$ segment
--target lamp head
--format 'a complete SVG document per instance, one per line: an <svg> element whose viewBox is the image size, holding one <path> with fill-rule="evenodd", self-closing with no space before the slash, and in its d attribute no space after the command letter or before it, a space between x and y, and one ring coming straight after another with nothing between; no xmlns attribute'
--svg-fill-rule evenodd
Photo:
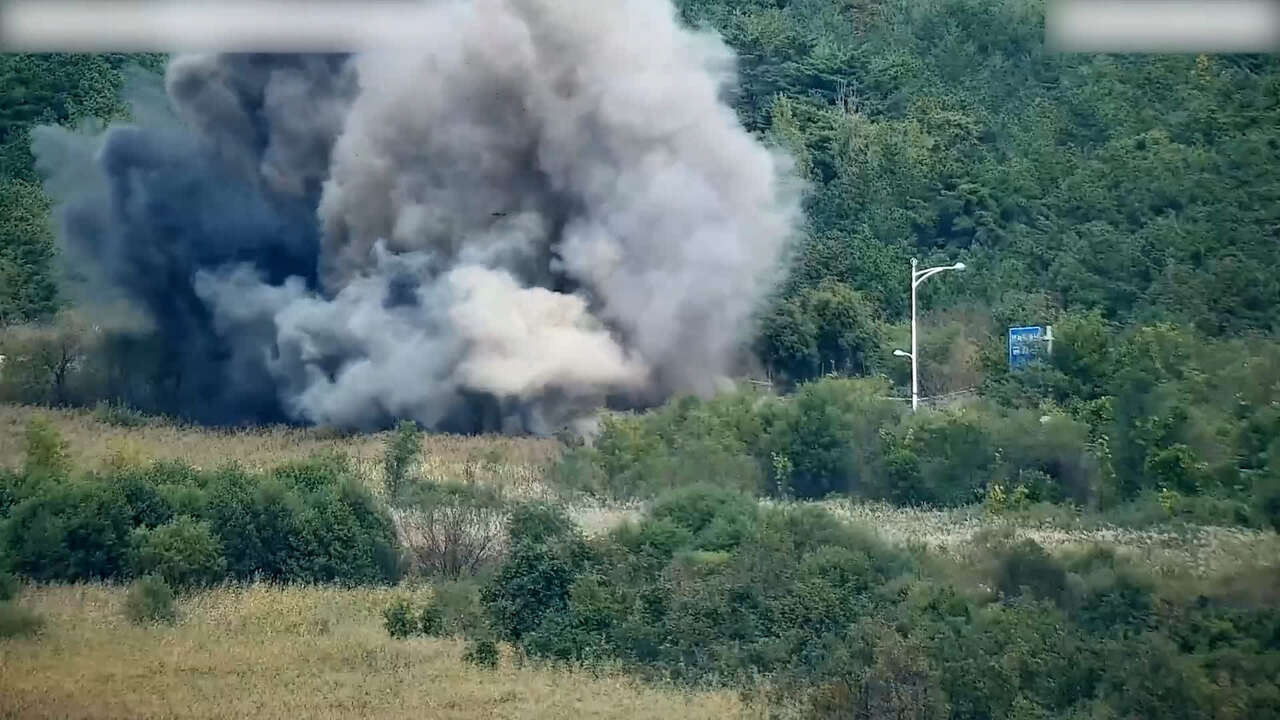
<svg viewBox="0 0 1280 720"><path fill-rule="evenodd" d="M896 349L893 351L893 355L899 357L909 357L910 354L900 349Z"/></svg>
<svg viewBox="0 0 1280 720"><path fill-rule="evenodd" d="M955 270L962 271L966 269L966 265L962 262L957 262L951 267Z"/></svg>

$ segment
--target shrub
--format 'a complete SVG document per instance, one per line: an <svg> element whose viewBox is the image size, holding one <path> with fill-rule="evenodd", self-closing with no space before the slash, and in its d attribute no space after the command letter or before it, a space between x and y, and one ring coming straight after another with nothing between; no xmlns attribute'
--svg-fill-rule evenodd
<svg viewBox="0 0 1280 720"><path fill-rule="evenodd" d="M237 579L248 580L258 576L274 580L287 580L296 577L296 544L300 536L304 507L301 499L276 480L255 481L248 475L232 468L225 468L212 474L207 481L205 518L221 543L229 574Z"/></svg>
<svg viewBox="0 0 1280 720"><path fill-rule="evenodd" d="M499 495L473 485L453 484L433 485L419 487L413 501L397 514L396 519L408 550L419 570L454 579L474 572L495 561L503 546L505 504Z"/></svg>
<svg viewBox="0 0 1280 720"><path fill-rule="evenodd" d="M16 597L20 589L20 584L17 578L7 571L0 569L0 602L10 601Z"/></svg>
<svg viewBox="0 0 1280 720"><path fill-rule="evenodd" d="M925 648L918 642L906 639L887 628L876 628L869 638L858 638L858 645L867 649L845 656L838 654L828 662L834 679L818 686L810 695L810 717L823 720L842 718L914 718L920 720L948 718L948 707L936 671L931 665Z"/></svg>
<svg viewBox="0 0 1280 720"><path fill-rule="evenodd" d="M987 484L997 473L998 453L986 423L975 409L966 408L959 410L929 411L915 414L892 435L886 434L889 485L879 491L885 498L898 504L909 505L956 506L972 503L982 499Z"/></svg>
<svg viewBox="0 0 1280 720"><path fill-rule="evenodd" d="M130 509L130 521L133 525L152 527L170 522L174 516L173 508L164 494L160 492L160 486L153 475L154 468L146 469L126 469L95 480L116 488L120 493Z"/></svg>
<svg viewBox="0 0 1280 720"><path fill-rule="evenodd" d="M750 392L725 393L705 402L691 396L675 399L656 411L640 415L606 417L591 448L575 447L565 450L549 474L551 481L573 490L583 490L619 499L644 498L693 483L705 483L752 492L760 491L764 479L763 466L755 455L764 438L763 416L757 406L760 397Z"/></svg>
<svg viewBox="0 0 1280 720"><path fill-rule="evenodd" d="M289 581L358 583L392 581L400 574L399 551L394 526L388 512L354 478L342 477L335 486L306 491L289 487L279 478L259 478L230 467L217 472L208 484L206 517L222 543L230 574L245 580L256 576ZM299 473L296 465L291 476L294 481L315 480L326 471Z"/></svg>
<svg viewBox="0 0 1280 720"><path fill-rule="evenodd" d="M1075 621L1087 630L1102 633L1140 633L1149 626L1155 612L1154 588L1151 582L1136 569L1121 559L1112 547L1093 545L1064 557L1071 585L1070 611Z"/></svg>
<svg viewBox="0 0 1280 720"><path fill-rule="evenodd" d="M701 550L721 550L737 545L754 530L756 524L757 504L754 499L733 491L706 485L696 485L666 494L656 501L650 517L657 522L667 521L689 533L692 547Z"/></svg>
<svg viewBox="0 0 1280 720"><path fill-rule="evenodd" d="M390 636L397 639L403 639L417 633L420 627L419 622L415 615L412 604L407 598L397 598L383 611L384 625Z"/></svg>
<svg viewBox="0 0 1280 720"><path fill-rule="evenodd" d="M165 622L173 622L177 616L175 596L170 586L158 575L148 575L135 581L128 592L125 603L125 613L130 620L138 624Z"/></svg>
<svg viewBox="0 0 1280 720"><path fill-rule="evenodd" d="M40 632L44 625L44 620L34 612L26 608L11 602L0 602L0 639L34 635Z"/></svg>
<svg viewBox="0 0 1280 720"><path fill-rule="evenodd" d="M586 569L589 561L589 550L584 538L562 510L542 505L519 507L509 521L509 534L512 544L510 553L480 594L489 616L490 622L500 639L516 641L539 626L545 617L563 610L567 605L569 590L577 576Z"/></svg>
<svg viewBox="0 0 1280 720"><path fill-rule="evenodd" d="M608 496L612 495L608 477L600 466L597 453L591 448L572 446L563 450L548 470L547 480L551 485L573 492L583 492L594 495Z"/></svg>
<svg viewBox="0 0 1280 720"><path fill-rule="evenodd" d="M985 408L989 432L1000 451L999 473L1004 479L1005 489L1025 487L1030 502L1046 501L1053 502L1070 501L1080 505L1092 500L1100 475L1099 462L1089 447L1089 427L1062 414L1046 414L1038 410L1007 412Z"/></svg>
<svg viewBox="0 0 1280 720"><path fill-rule="evenodd" d="M338 582L349 584L390 582L397 579L401 573L400 554L394 523L385 508L378 503L364 486L354 479L345 479L335 490L307 494L303 513L299 518L300 530L298 536L292 539L296 552L291 564L291 579L313 582Z"/></svg>
<svg viewBox="0 0 1280 720"><path fill-rule="evenodd" d="M762 461L767 459L773 468L785 467L790 477L786 479L774 477L774 485L784 480L791 495L798 498L819 498L835 492L860 492L880 474L881 460L879 437L882 431L896 426L903 414L900 404L882 397L889 394L884 383L864 380L823 380L802 386L789 401L774 408L769 424L767 453L760 455Z"/></svg>
<svg viewBox="0 0 1280 720"><path fill-rule="evenodd" d="M427 603L421 610L418 627L421 633L430 637L440 637L446 634L445 616L442 608L435 601Z"/></svg>
<svg viewBox="0 0 1280 720"><path fill-rule="evenodd" d="M384 471L387 497L397 498L409 479L409 475L421 452L421 435L416 425L410 421L402 421L396 427L386 446L384 454Z"/></svg>
<svg viewBox="0 0 1280 720"><path fill-rule="evenodd" d="M102 423L120 427L141 427L149 423L146 415L122 402L104 401L98 402L94 408L94 419Z"/></svg>
<svg viewBox="0 0 1280 720"><path fill-rule="evenodd" d="M529 503L516 506L512 511L508 519L508 534L513 542L544 544L575 539L579 535L577 527L564 509L554 505L539 503Z"/></svg>
<svg viewBox="0 0 1280 720"><path fill-rule="evenodd" d="M168 524L153 529L141 528L134 531L132 539L131 568L136 575L141 576L154 574L163 578L170 586L181 590L213 584L222 579L227 571L220 541L214 535L208 523L183 516Z"/></svg>
<svg viewBox="0 0 1280 720"><path fill-rule="evenodd" d="M1254 494L1254 508L1262 524L1271 526L1276 532L1280 533L1280 470L1273 469L1259 482ZM1275 464L1280 469L1280 459Z"/></svg>
<svg viewBox="0 0 1280 720"><path fill-rule="evenodd" d="M497 667L499 660L499 652L496 644L491 638L478 638L469 641L464 651L463 660L475 666L487 669L493 669Z"/></svg>
<svg viewBox="0 0 1280 720"><path fill-rule="evenodd" d="M1012 598L1020 595L1025 591L1030 592L1034 597L1059 602L1063 601L1067 587L1066 571L1060 563L1053 558L1034 540L1025 539L1004 549L998 560L995 581L995 586L1001 595Z"/></svg>
<svg viewBox="0 0 1280 720"><path fill-rule="evenodd" d="M25 476L0 467L0 520L7 516L13 506L26 497L27 491L27 485Z"/></svg>
<svg viewBox="0 0 1280 720"><path fill-rule="evenodd" d="M25 456L23 474L31 478L44 479L64 479L69 475L70 463L65 442L56 428L48 421L42 418L35 418L28 422L25 432Z"/></svg>
<svg viewBox="0 0 1280 720"><path fill-rule="evenodd" d="M302 460L289 462L276 466L268 473L268 477L280 482L289 488L303 493L316 492L335 489L343 480L351 475L349 458L340 452L334 451L312 456Z"/></svg>
<svg viewBox="0 0 1280 720"><path fill-rule="evenodd" d="M35 581L75 581L119 577L126 565L133 512L120 489L103 483L81 481L51 485L14 507L8 521L1 526L3 545L11 559L13 570Z"/></svg>
<svg viewBox="0 0 1280 720"><path fill-rule="evenodd" d="M472 580L439 582L433 585L433 596L429 606L423 610L423 624L425 633L426 615L438 611L441 618L440 635L471 634L481 631L485 628L485 619L480 601L480 585Z"/></svg>

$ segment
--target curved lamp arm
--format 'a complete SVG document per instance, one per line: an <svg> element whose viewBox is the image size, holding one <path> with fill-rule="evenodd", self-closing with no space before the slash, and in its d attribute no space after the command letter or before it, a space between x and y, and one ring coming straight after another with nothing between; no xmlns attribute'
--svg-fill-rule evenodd
<svg viewBox="0 0 1280 720"><path fill-rule="evenodd" d="M964 263L958 263L953 265L936 267L914 272L913 275L913 287L917 287L921 283L929 277L948 270L959 270L961 271L965 269Z"/></svg>

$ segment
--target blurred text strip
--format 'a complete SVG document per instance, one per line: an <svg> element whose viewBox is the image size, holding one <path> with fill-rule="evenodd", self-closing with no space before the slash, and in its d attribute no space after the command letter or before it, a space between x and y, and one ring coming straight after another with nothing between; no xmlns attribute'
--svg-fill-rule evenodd
<svg viewBox="0 0 1280 720"><path fill-rule="evenodd" d="M0 50L11 52L165 52L196 51L253 52L344 52L368 49L396 49L420 44L429 3L400 0L374 0L338 2L323 0L0 0Z"/></svg>
<svg viewBox="0 0 1280 720"><path fill-rule="evenodd" d="M1046 44L1049 50L1064 52L1138 53L1268 53L1280 50L1280 2L1274 0L1046 0Z"/></svg>

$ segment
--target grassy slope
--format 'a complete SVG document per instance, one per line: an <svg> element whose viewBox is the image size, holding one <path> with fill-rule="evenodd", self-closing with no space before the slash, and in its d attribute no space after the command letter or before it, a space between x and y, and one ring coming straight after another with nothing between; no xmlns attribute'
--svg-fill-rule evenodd
<svg viewBox="0 0 1280 720"><path fill-rule="evenodd" d="M375 718L719 718L741 716L738 699L730 692L689 694L636 684L622 678L515 665L507 658L496 671L479 670L461 662L462 642L421 638L399 641L387 637L377 613L387 602L389 590L257 586L215 589L182 602L177 626L136 627L123 618L123 589L93 585L28 588L21 602L38 610L48 621L41 637L0 641L0 717L152 718L156 717Z"/></svg>
<svg viewBox="0 0 1280 720"><path fill-rule="evenodd" d="M97 421L92 412L81 410L48 410L0 403L0 466L15 467L21 465L24 430L29 419L39 416L50 420L68 443L72 464L79 468L99 468L115 454L140 460L181 459L200 467L214 467L233 459L249 469L260 469L328 450L341 450L352 458L365 480L375 487L381 487L381 460L387 433L342 436L322 429L266 428L253 431L216 431L156 423L141 427L119 427ZM424 477L461 479L470 467L479 479L499 482L515 489L526 489L540 479L542 467L553 458L557 445L555 440L496 436L479 437L429 435L424 443L425 453L420 471Z"/></svg>

